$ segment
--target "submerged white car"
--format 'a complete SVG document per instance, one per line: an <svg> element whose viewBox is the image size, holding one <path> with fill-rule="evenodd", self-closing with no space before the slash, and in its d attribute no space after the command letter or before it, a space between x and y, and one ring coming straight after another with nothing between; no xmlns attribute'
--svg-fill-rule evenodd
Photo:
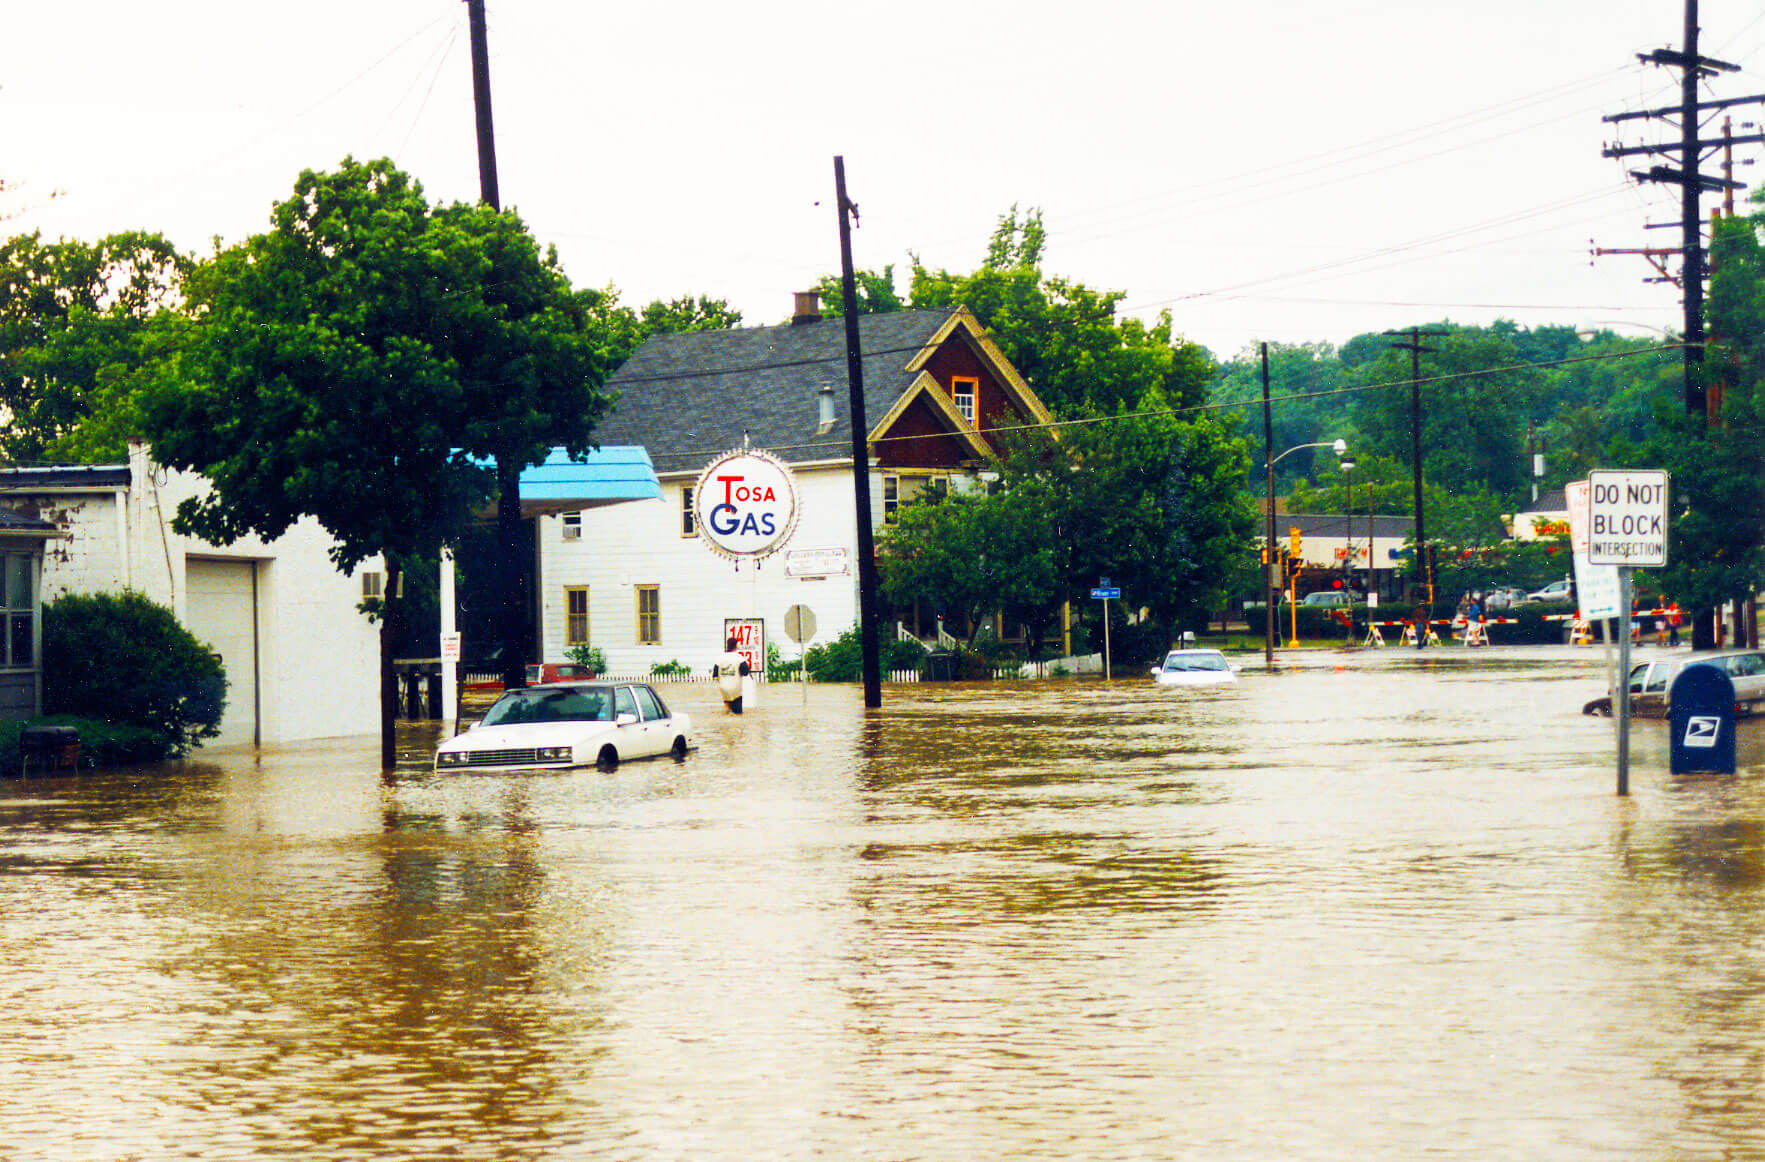
<svg viewBox="0 0 1765 1162"><path fill-rule="evenodd" d="M1151 674L1161 686L1195 686L1228 684L1236 682L1237 667L1232 666L1218 649L1192 648L1169 651L1161 665L1152 669Z"/></svg>
<svg viewBox="0 0 1765 1162"><path fill-rule="evenodd" d="M681 759L692 748L690 715L671 713L661 698L645 683L576 683L547 684L504 693L472 728L440 745L435 756L435 770L495 771L596 766L609 770L622 761L666 755Z"/></svg>

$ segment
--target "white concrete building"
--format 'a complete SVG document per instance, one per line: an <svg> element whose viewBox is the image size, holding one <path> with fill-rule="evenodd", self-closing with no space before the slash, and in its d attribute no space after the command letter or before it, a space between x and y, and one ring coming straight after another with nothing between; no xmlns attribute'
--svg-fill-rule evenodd
<svg viewBox="0 0 1765 1162"><path fill-rule="evenodd" d="M63 593L136 591L173 611L179 621L220 655L229 684L221 735L209 747L275 743L376 732L379 722L377 629L356 609L364 590L379 574L344 576L327 557L333 539L314 521L305 518L272 544L251 537L220 548L174 532L171 524L179 502L206 489L205 479L154 465L138 445L126 464L77 465L0 469L0 503L56 526L61 535L47 542L41 573L41 598L46 604Z"/></svg>

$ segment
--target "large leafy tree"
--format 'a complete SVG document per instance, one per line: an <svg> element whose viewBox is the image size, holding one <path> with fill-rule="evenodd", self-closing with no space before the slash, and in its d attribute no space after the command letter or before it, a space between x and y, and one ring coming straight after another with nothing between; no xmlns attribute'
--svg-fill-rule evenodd
<svg viewBox="0 0 1765 1162"><path fill-rule="evenodd" d="M106 393L128 393L136 376L153 361L147 355L151 327L180 303L181 279L190 262L160 235L129 231L88 243L71 240L46 242L36 233L0 240L0 401L11 417L0 436L0 452L14 462L40 459L98 410Z"/></svg>
<svg viewBox="0 0 1765 1162"><path fill-rule="evenodd" d="M1175 335L1168 311L1151 323L1115 316L1124 293L1097 291L1069 279L1044 275L1041 262L1046 235L1039 210L1020 216L1015 206L997 225L981 267L967 275L932 269L914 261L911 284L912 307L942 309L963 305L972 310L1017 369L1054 413L1073 416L1087 408L1109 412L1124 410L1152 389L1174 407L1202 402L1215 368L1206 350Z"/></svg>
<svg viewBox="0 0 1765 1162"><path fill-rule="evenodd" d="M304 515L315 517L335 538L334 560L344 570L383 553L391 582L407 562L455 542L492 492L492 478L479 464L492 456L505 477L541 460L554 444L583 454L606 400L599 390L604 359L596 333L551 252L542 252L517 215L474 204L429 204L418 183L386 161L345 160L335 173L303 172L290 198L275 206L271 230L218 253L187 280L194 322L177 383L162 383L143 403L142 420L157 460L207 475L213 490L180 506L179 529L223 544L250 533L273 539ZM382 638L383 674L388 675L398 607L390 601ZM390 762L391 690L385 690L385 758Z"/></svg>
<svg viewBox="0 0 1765 1162"><path fill-rule="evenodd" d="M1666 467L1672 475L1669 565L1655 577L1664 592L1694 611L1694 646L1714 645L1710 620L1701 614L1727 601L1746 597L1754 590L1765 567L1765 247L1760 246L1765 212L1749 215L1718 220L1713 239L1708 319L1711 342L1703 368L1715 403L1710 418L1683 415L1669 397L1657 404L1657 427L1653 437L1636 447L1620 446L1621 466Z"/></svg>

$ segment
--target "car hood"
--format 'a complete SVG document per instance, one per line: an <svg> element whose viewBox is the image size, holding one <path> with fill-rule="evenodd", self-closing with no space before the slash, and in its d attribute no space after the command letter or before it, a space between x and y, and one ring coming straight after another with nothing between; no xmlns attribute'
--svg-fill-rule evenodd
<svg viewBox="0 0 1765 1162"><path fill-rule="evenodd" d="M445 742L438 749L439 753L463 750L492 750L570 746L577 746L612 732L615 724L602 722L560 722L556 723L527 723L473 728Z"/></svg>

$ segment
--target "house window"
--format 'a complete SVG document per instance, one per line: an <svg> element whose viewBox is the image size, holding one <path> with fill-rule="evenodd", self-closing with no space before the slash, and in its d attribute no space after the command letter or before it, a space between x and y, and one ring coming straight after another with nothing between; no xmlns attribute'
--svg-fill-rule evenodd
<svg viewBox="0 0 1765 1162"><path fill-rule="evenodd" d="M659 585L641 585L636 587L637 613L637 642L641 645L661 645L660 624L660 604Z"/></svg>
<svg viewBox="0 0 1765 1162"><path fill-rule="evenodd" d="M883 520L885 524L894 523L900 498L900 481L898 477L886 475L883 479L883 497L882 506Z"/></svg>
<svg viewBox="0 0 1765 1162"><path fill-rule="evenodd" d="M693 505L694 499L694 486L688 485L682 487L681 520L681 536L686 537L697 537L696 519Z"/></svg>
<svg viewBox="0 0 1765 1162"><path fill-rule="evenodd" d="M958 411L965 419L972 423L975 418L975 402L978 389L978 377L952 377L952 392L953 400Z"/></svg>
<svg viewBox="0 0 1765 1162"><path fill-rule="evenodd" d="M0 664L10 667L29 667L35 663L35 562L31 554L0 554L0 611L5 623L5 641L0 644Z"/></svg>
<svg viewBox="0 0 1765 1162"><path fill-rule="evenodd" d="M567 646L586 645L589 641L589 587L570 586L565 588L565 642Z"/></svg>
<svg viewBox="0 0 1765 1162"><path fill-rule="evenodd" d="M580 541L582 534L582 513L579 511L562 514L562 539L566 541Z"/></svg>
<svg viewBox="0 0 1765 1162"><path fill-rule="evenodd" d="M363 599L377 601L385 597L385 573L377 571L361 573ZM398 587L397 597L402 598L404 595L403 576L401 572Z"/></svg>

